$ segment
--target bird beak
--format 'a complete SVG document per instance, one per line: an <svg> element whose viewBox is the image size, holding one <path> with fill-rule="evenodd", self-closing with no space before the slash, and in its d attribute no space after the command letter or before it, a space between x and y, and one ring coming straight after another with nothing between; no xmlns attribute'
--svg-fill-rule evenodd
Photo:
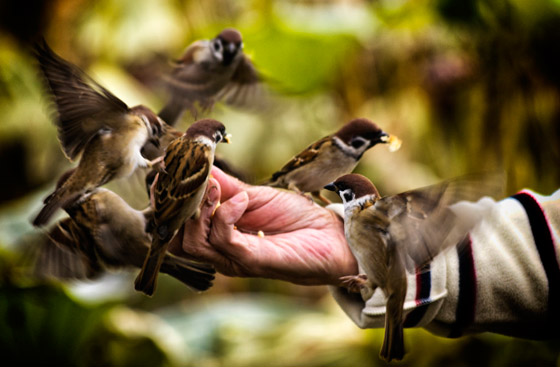
<svg viewBox="0 0 560 367"><path fill-rule="evenodd" d="M227 46L227 51L231 54L233 54L236 48L236 45L233 43L229 43Z"/></svg>
<svg viewBox="0 0 560 367"><path fill-rule="evenodd" d="M223 141L224 141L228 144L232 143L231 142L231 134L226 134L223 139Z"/></svg>
<svg viewBox="0 0 560 367"><path fill-rule="evenodd" d="M383 131L382 131L379 136L379 142L384 143L388 143L390 136L389 134Z"/></svg>
<svg viewBox="0 0 560 367"><path fill-rule="evenodd" d="M324 186L324 189L335 192L337 191L335 186L334 183L329 183L328 185Z"/></svg>
<svg viewBox="0 0 560 367"><path fill-rule="evenodd" d="M388 148L390 152L394 152L400 149L402 142L398 137L394 135L390 135L384 132L383 131L379 138L380 142L388 144Z"/></svg>

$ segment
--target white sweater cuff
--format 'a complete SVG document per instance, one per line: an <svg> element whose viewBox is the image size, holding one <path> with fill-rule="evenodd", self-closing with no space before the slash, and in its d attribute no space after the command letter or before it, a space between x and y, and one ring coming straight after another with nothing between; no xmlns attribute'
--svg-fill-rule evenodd
<svg viewBox="0 0 560 367"><path fill-rule="evenodd" d="M447 273L445 256L441 254L434 258L430 266L422 270L418 269L415 274L407 274L407 292L404 305L405 327L413 327L424 326L430 322L438 312L447 293L446 286L446 279ZM364 299L358 294L351 294L343 288L331 286L329 290L338 304L355 323L361 328L375 328L384 326L386 307L386 297L379 287L369 299ZM327 208L343 218L343 204L330 204ZM360 274L364 272L360 268Z"/></svg>

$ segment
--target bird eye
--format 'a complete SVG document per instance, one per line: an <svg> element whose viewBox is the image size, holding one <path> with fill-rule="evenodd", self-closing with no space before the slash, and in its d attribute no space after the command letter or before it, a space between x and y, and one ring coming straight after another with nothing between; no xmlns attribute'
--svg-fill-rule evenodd
<svg viewBox="0 0 560 367"><path fill-rule="evenodd" d="M222 45L220 41L218 40L214 40L216 41L213 41L212 45L213 49L217 52L220 52L222 48Z"/></svg>
<svg viewBox="0 0 560 367"><path fill-rule="evenodd" d="M364 145L365 143L366 142L362 139L360 138L356 138L351 141L351 145L355 148L358 148Z"/></svg>
<svg viewBox="0 0 560 367"><path fill-rule="evenodd" d="M353 200L354 199L354 195L351 189L349 188L339 192L340 195L344 202L349 202Z"/></svg>

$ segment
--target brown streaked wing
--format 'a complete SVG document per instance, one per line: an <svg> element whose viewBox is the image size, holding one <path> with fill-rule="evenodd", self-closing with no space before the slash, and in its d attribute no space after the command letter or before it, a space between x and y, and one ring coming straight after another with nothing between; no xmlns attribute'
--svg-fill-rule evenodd
<svg viewBox="0 0 560 367"><path fill-rule="evenodd" d="M155 204L156 218L160 223L180 212L185 201L189 199L206 180L211 169L206 146L187 139L177 139L169 145L165 160L166 167L164 172L160 172L155 189ZM196 161L192 161L192 157L196 157ZM176 159L178 157L183 157L183 159Z"/></svg>
<svg viewBox="0 0 560 367"><path fill-rule="evenodd" d="M174 195L179 198L185 198L190 196L192 192L196 191L206 180L210 171L209 152L207 146L199 145L195 147L194 157L197 159L188 166L183 166L183 171L181 175L183 178L177 186L175 186Z"/></svg>
<svg viewBox="0 0 560 367"><path fill-rule="evenodd" d="M320 150L323 145L327 144L331 144L330 135L321 139L309 146L303 151L294 157L278 171L272 175L271 181L275 181L282 176L315 160L318 155Z"/></svg>

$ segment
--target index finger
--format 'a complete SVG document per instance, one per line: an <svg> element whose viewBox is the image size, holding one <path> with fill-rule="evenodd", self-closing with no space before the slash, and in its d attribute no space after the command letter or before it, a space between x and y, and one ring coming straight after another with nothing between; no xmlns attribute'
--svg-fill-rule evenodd
<svg viewBox="0 0 560 367"><path fill-rule="evenodd" d="M214 166L211 172L212 177L216 179L220 185L221 191L221 202L225 201L234 196L238 193L246 190L247 184L225 173L220 169Z"/></svg>

